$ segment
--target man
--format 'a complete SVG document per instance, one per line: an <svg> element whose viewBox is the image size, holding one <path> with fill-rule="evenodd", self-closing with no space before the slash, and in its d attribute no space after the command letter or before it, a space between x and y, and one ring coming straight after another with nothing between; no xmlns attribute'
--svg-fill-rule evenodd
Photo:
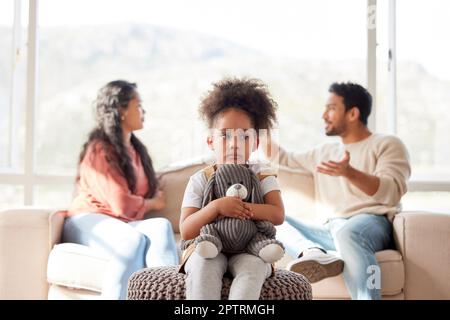
<svg viewBox="0 0 450 320"><path fill-rule="evenodd" d="M324 144L306 153L286 152L282 148L278 148L279 164L285 166L308 172L314 179L316 199L320 214L327 218L323 225L308 225L297 219L287 216L286 221L278 230L277 236L285 245L288 252L297 258L288 265L289 270L303 274L313 283L343 272L346 285L353 299L381 299L380 270L374 253L392 246L392 218L400 209L400 199L406 192L410 171L409 156L404 144L395 136L371 133L367 126L367 122L372 106L372 98L369 92L360 85L352 83L333 83L329 89L329 96L323 116L326 136L340 136L340 142ZM369 281L372 275L378 276L378 281ZM340 256L336 255L327 251L336 251Z"/></svg>

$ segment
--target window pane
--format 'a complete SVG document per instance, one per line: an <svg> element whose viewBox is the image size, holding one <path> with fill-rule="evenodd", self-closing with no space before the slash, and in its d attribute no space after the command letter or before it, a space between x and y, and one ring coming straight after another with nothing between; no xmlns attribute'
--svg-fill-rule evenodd
<svg viewBox="0 0 450 320"><path fill-rule="evenodd" d="M125 11L122 2L100 1L63 2L47 0L40 3L40 100L37 112L36 144L36 164L39 172L74 174L78 153L88 131L93 125L91 103L98 89L107 82L119 78L137 82L146 112L145 129L137 133L148 147L157 168L179 160L201 155L207 152L203 122L199 120L197 111L200 98L210 88L212 83L226 76L247 76L259 78L266 82L279 105L280 142L286 147L299 150L322 142L325 138L321 117L330 83L334 81L355 81L365 84L366 31L366 2L358 0L339 2L329 0L309 1L239 1L213 2L204 0L182 1L128 1Z"/></svg>
<svg viewBox="0 0 450 320"><path fill-rule="evenodd" d="M377 1L376 21L377 23L377 65L376 74L377 78L376 83L376 131L382 133L390 133L390 124L389 117L391 117L389 96L390 92L389 87L388 54L389 47L388 28L389 0L384 1Z"/></svg>
<svg viewBox="0 0 450 320"><path fill-rule="evenodd" d="M450 192L408 192L402 199L403 211L420 211L420 210L433 212L444 213L450 213Z"/></svg>
<svg viewBox="0 0 450 320"><path fill-rule="evenodd" d="M12 56L13 30L14 4L13 0L0 2L0 85L0 164L0 168L10 167L10 100L12 72Z"/></svg>
<svg viewBox="0 0 450 320"><path fill-rule="evenodd" d="M413 166L413 175L417 177L426 177L444 179L450 179L450 135L448 131L450 123L450 115L448 108L450 97L450 64L448 60L450 53L450 46L447 40L450 27L450 21L447 16L450 9L450 2L445 0L409 0L407 1L397 1L397 11L398 87L398 132L409 148Z"/></svg>
<svg viewBox="0 0 450 320"><path fill-rule="evenodd" d="M26 102L26 73L27 41L28 1L19 1L8 0L0 2L0 114L0 171L19 172L23 172L24 168L24 149L25 119L23 110ZM15 3L21 5L17 7L21 13L20 21L17 22L19 32L15 35L14 27Z"/></svg>
<svg viewBox="0 0 450 320"><path fill-rule="evenodd" d="M22 186L8 185L0 185L0 209L4 209L21 206L24 204L24 190Z"/></svg>
<svg viewBox="0 0 450 320"><path fill-rule="evenodd" d="M73 185L63 184L65 185L46 185L36 186L34 189L34 205L48 206L59 207L62 209L68 208L70 206L73 195Z"/></svg>

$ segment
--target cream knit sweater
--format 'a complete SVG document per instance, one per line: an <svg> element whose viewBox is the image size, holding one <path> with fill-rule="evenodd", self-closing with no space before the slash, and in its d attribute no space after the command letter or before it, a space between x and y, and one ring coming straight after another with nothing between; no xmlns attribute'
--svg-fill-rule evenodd
<svg viewBox="0 0 450 320"><path fill-rule="evenodd" d="M307 152L287 152L280 147L278 160L280 165L306 172L314 176L315 194L318 218L325 221L334 217L348 217L360 213L387 214L388 218L392 221L394 215L401 210L400 200L407 190L407 181L410 177L411 171L407 149L400 139L392 135L372 134L367 138L356 143L344 144L340 142L323 144ZM344 149L350 152L350 165L356 169L380 178L380 185L378 191L372 196L367 195L349 182L346 178L331 176L316 172L316 166L323 161L333 160L340 161L344 154Z"/></svg>

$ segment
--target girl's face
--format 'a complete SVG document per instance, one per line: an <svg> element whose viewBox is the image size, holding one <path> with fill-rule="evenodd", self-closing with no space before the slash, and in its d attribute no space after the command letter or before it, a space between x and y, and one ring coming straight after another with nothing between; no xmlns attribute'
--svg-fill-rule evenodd
<svg viewBox="0 0 450 320"><path fill-rule="evenodd" d="M142 102L139 93L135 92L134 98L129 102L127 108L122 110L121 115L121 125L123 130L131 132L136 130L143 129L144 116L145 112L142 107L141 102Z"/></svg>
<svg viewBox="0 0 450 320"><path fill-rule="evenodd" d="M207 140L208 146L214 151L217 163L220 164L228 164L232 163L237 164L246 164L251 154L258 146L257 135L251 119L247 113L241 110L233 108L230 108L217 115Z"/></svg>

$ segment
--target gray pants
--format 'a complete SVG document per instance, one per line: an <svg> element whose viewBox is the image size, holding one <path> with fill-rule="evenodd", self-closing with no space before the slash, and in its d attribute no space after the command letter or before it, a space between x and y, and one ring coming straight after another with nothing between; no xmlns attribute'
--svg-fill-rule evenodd
<svg viewBox="0 0 450 320"><path fill-rule="evenodd" d="M205 259L194 252L189 258L185 265L185 270L187 275L186 282L186 299L191 300L221 300L222 280L223 276L227 270L227 267L233 278L229 294L229 300L259 300L261 289L264 282L271 274L271 265L265 262L259 257L245 253L234 255L228 258L223 253L219 253L218 256L212 259Z"/></svg>

